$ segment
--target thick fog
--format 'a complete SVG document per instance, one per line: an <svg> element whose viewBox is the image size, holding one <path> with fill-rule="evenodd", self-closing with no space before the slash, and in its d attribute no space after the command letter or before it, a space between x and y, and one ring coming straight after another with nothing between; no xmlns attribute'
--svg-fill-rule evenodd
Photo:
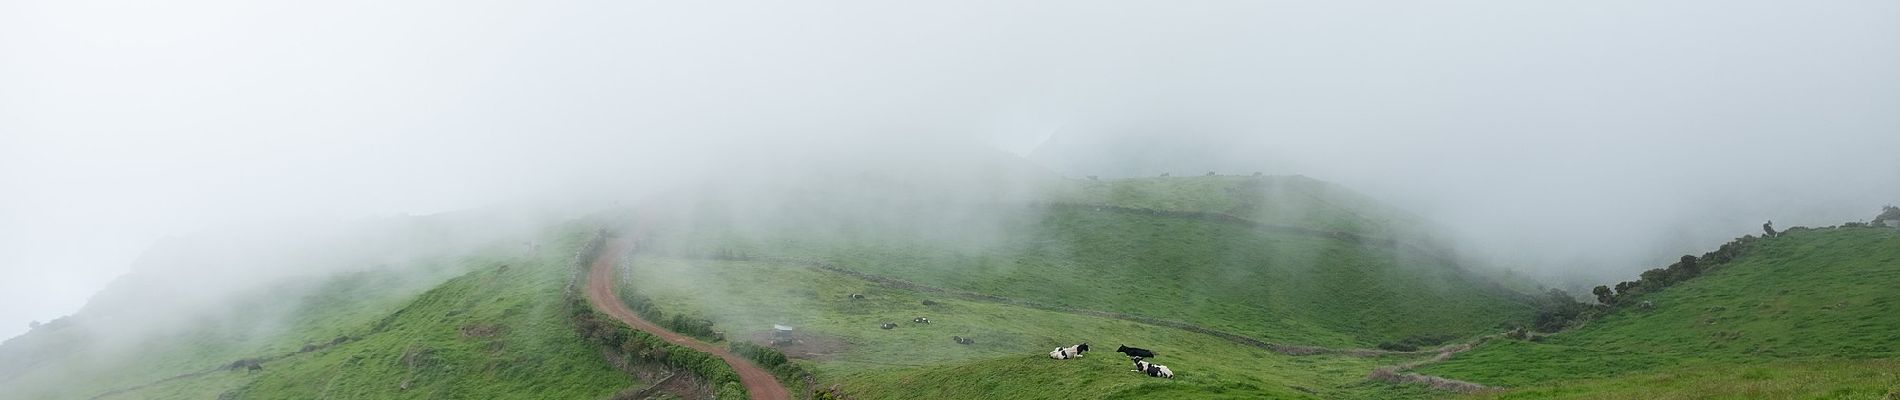
<svg viewBox="0 0 1900 400"><path fill-rule="evenodd" d="M414 215L502 205L584 210L691 182L801 167L813 159L867 156L860 165L901 164L946 145L988 146L1026 156L1066 176L1231 173L1299 174L1346 185L1434 220L1462 241L1468 254L1557 282L1607 282L1758 229L1758 224L1825 225L1870 217L1883 204L1900 202L1900 24L1900 3L1878 0L1801 3L1765 1L1433 2L837 2L217 1L25 0L0 5L0 338L75 310L157 240L254 220Z"/></svg>

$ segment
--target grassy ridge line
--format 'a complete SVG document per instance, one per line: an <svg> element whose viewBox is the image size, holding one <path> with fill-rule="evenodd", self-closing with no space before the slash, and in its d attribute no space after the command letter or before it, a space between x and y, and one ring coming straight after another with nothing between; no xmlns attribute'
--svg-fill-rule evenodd
<svg viewBox="0 0 1900 400"><path fill-rule="evenodd" d="M1900 231L1879 228L1841 227L1790 231L1778 237L1750 242L1733 260L1670 287L1627 299L1652 301L1649 307L1621 307L1571 331L1549 337L1542 342L1498 341L1448 362L1425 367L1425 372L1516 388L1530 388L1523 397L1597 396L1590 391L1640 392L1665 380L1673 387L1641 397L1707 398L1711 392L1749 398L1800 397L1855 398L1832 391L1881 394L1900 391L1900 379L1876 376L1837 376L1828 371L1844 370L1828 364L1891 364L1900 353L1900 343L1892 333L1900 326L1900 294L1892 289L1900 279ZM1726 384L1760 389L1762 394L1746 395L1730 389L1712 389ZM1726 376L1705 371L1736 373Z"/></svg>
<svg viewBox="0 0 1900 400"><path fill-rule="evenodd" d="M1235 343L1293 356L1340 354L1363 357L1373 357L1389 355L1417 355L1433 353L1425 350L1408 352L1371 349L1342 349L1269 343L1258 339L1189 323L1130 314L1052 305L969 291L924 285L905 280L860 272L824 262L784 257L693 257L701 259L724 261L759 261L806 266L813 269L844 275L898 289L945 294L965 300L988 302L1084 316L1114 319L1176 329L1212 336Z"/></svg>
<svg viewBox="0 0 1900 400"><path fill-rule="evenodd" d="M1351 232L1316 229L1297 226L1266 223L1227 213L1146 208L1058 201L1054 202L1033 202L1029 204L1052 208L1089 209L1127 214L1144 215L1204 221L1243 227L1259 231L1330 239L1356 244L1380 246L1410 250L1445 265L1460 273L1470 273L1455 257L1444 253L1443 249L1421 245L1396 239L1364 235ZM1480 279L1479 283L1499 292L1526 299L1531 297L1489 279Z"/></svg>
<svg viewBox="0 0 1900 400"><path fill-rule="evenodd" d="M1239 226L1267 232L1308 236L1338 240L1350 243L1395 247L1403 247L1429 256L1454 268L1464 270L1455 260L1436 249L1396 239L1364 235L1350 232L1318 229L1297 226L1266 223L1226 213L1216 212L1158 209L1072 202L1033 202L1029 205L1053 208L1080 209L1089 209L1127 214L1148 215L1172 218L1188 219Z"/></svg>

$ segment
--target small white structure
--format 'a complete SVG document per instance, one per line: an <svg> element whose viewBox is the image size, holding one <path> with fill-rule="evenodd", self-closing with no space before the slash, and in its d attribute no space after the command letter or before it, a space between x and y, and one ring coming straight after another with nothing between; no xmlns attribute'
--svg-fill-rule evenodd
<svg viewBox="0 0 1900 400"><path fill-rule="evenodd" d="M773 324L773 337L771 341L773 345L782 345L794 343L794 327L778 324Z"/></svg>

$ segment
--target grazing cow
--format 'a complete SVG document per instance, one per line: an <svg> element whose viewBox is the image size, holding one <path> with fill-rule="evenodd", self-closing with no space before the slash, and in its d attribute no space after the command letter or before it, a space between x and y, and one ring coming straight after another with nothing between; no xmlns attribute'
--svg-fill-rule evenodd
<svg viewBox="0 0 1900 400"><path fill-rule="evenodd" d="M959 336L953 336L953 341L959 344L967 345L974 344L974 340L972 338L968 338Z"/></svg>
<svg viewBox="0 0 1900 400"><path fill-rule="evenodd" d="M1090 348L1086 342L1075 346L1064 347L1055 349L1049 353L1050 357L1054 359L1064 359L1081 358L1086 351Z"/></svg>
<svg viewBox="0 0 1900 400"><path fill-rule="evenodd" d="M1155 352L1145 349L1132 347L1128 347L1124 345L1120 345L1116 351L1120 352L1132 357L1143 358L1152 358L1156 356Z"/></svg>
<svg viewBox="0 0 1900 400"><path fill-rule="evenodd" d="M896 325L898 324L886 322L880 325L880 328L886 330L893 329L898 326Z"/></svg>
<svg viewBox="0 0 1900 400"><path fill-rule="evenodd" d="M917 317L912 320L913 323L924 324L928 324L929 322L928 318L926 317Z"/></svg>

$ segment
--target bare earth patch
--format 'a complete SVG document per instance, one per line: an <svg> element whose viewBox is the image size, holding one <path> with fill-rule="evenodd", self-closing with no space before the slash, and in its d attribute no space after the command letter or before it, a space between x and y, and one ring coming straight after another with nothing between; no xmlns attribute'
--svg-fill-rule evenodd
<svg viewBox="0 0 1900 400"><path fill-rule="evenodd" d="M841 338L804 332L796 332L791 335L792 340L788 343L773 344L776 336L773 331L768 330L750 333L746 336L752 343L774 348L785 354L788 358L808 360L826 360L831 359L849 350L852 346Z"/></svg>

